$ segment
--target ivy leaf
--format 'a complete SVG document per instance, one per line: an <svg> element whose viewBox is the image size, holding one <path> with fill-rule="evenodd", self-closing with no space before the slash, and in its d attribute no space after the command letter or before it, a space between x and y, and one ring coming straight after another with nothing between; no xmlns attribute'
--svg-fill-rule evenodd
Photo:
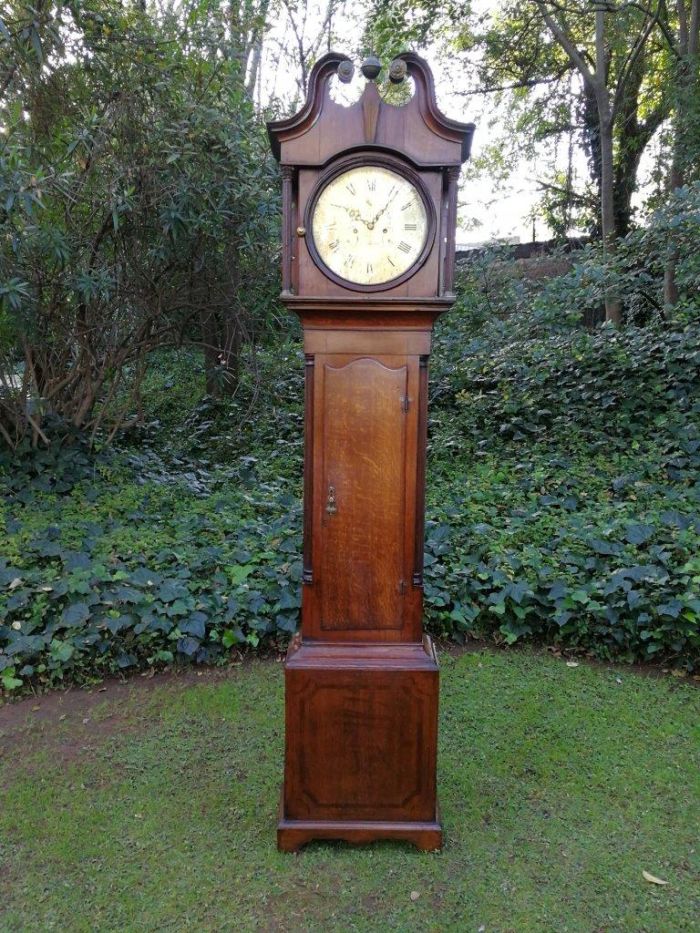
<svg viewBox="0 0 700 933"><path fill-rule="evenodd" d="M63 612L61 618L61 622L66 626L70 627L79 625L87 620L90 616L90 608L85 602L78 602L70 605Z"/></svg>
<svg viewBox="0 0 700 933"><path fill-rule="evenodd" d="M278 605L280 609L289 609L298 608L301 603L300 595L288 587L284 587L281 594Z"/></svg>
<svg viewBox="0 0 700 933"><path fill-rule="evenodd" d="M189 619L184 622L179 623L180 630L185 634L191 635L202 640L205 637L207 617L204 613L198 612L191 615Z"/></svg>
<svg viewBox="0 0 700 933"><path fill-rule="evenodd" d="M254 571L255 567L252 565L234 565L228 568L228 575L232 584L236 585L242 583Z"/></svg>
<svg viewBox="0 0 700 933"><path fill-rule="evenodd" d="M639 545L648 541L654 534L654 526L647 524L634 524L628 526L625 533L625 537L628 542L635 545Z"/></svg>
<svg viewBox="0 0 700 933"><path fill-rule="evenodd" d="M177 642L177 650L182 654L191 657L197 652L200 646L200 643L198 639L187 636L179 639Z"/></svg>
<svg viewBox="0 0 700 933"><path fill-rule="evenodd" d="M608 556L616 554L619 550L619 548L616 544L599 539L591 539L589 543L594 552L601 555Z"/></svg>
<svg viewBox="0 0 700 933"><path fill-rule="evenodd" d="M106 620L106 626L113 635L120 631L133 625L135 621L134 617L130 615L122 615L116 618L110 618Z"/></svg>
<svg viewBox="0 0 700 933"><path fill-rule="evenodd" d="M186 589L180 584L176 582L166 580L160 586L156 593L156 598L166 603L172 603L186 594Z"/></svg>
<svg viewBox="0 0 700 933"><path fill-rule="evenodd" d="M129 575L129 579L132 584L143 586L154 586L158 584L162 581L162 576L157 572L144 567L139 567Z"/></svg>
<svg viewBox="0 0 700 933"><path fill-rule="evenodd" d="M223 632L222 641L223 646L228 649L243 640L242 633L238 630L228 629Z"/></svg>
<svg viewBox="0 0 700 933"><path fill-rule="evenodd" d="M75 650L73 645L66 641L62 641L58 639L54 639L51 643L50 650L52 657L57 661L64 663L71 659Z"/></svg>

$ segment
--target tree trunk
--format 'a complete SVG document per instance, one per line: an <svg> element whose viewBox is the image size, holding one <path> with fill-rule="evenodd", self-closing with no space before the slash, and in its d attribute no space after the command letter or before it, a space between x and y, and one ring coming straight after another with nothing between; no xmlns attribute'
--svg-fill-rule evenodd
<svg viewBox="0 0 700 933"><path fill-rule="evenodd" d="M599 116L601 164L601 219L602 237L605 254L608 258L615 252L616 244L614 188L613 139L613 115L607 87L607 67L605 43L605 11L598 9L596 13L596 82L594 86ZM606 285L605 304L606 320L619 327L622 319L621 304L618 298L612 294Z"/></svg>
<svg viewBox="0 0 700 933"><path fill-rule="evenodd" d="M612 123L609 116L601 113L600 126L601 166L601 221L603 244L606 257L610 257L615 253L616 245L614 188ZM616 326L621 325L621 304L618 298L609 292L606 286L605 306L606 312L606 321L612 322Z"/></svg>
<svg viewBox="0 0 700 933"><path fill-rule="evenodd" d="M218 382L216 340L216 332L212 312L202 311L200 315L200 328L203 347L205 378L205 388L207 395L216 397L218 393Z"/></svg>
<svg viewBox="0 0 700 933"><path fill-rule="evenodd" d="M615 117L615 125L620 143L616 157L614 176L615 226L617 237L622 238L629 234L632 224L632 198L637 188L639 164L643 153L655 133L669 112L668 104L662 100L651 110L643 121L639 120L640 104L639 97L647 68L644 54L641 54L634 65L630 70L624 85L619 108Z"/></svg>
<svg viewBox="0 0 700 933"><path fill-rule="evenodd" d="M615 253L616 245L615 174L613 152L613 126L625 93L631 92L634 102L640 82L642 60L648 40L659 21L661 8L643 10L644 17L638 33L633 39L614 90L609 85L612 51L605 34L606 14L613 12L609 5L591 5L595 12L595 60L593 68L590 56L582 52L566 19L567 7L551 0L534 0L551 34L566 53L583 80L585 91L584 115L589 137L594 172L598 167L596 147L600 146L600 211L602 239L606 257ZM606 319L617 326L621 323L622 309L620 299L606 287L605 305ZM596 135L591 103L594 97L599 129ZM623 214L619 215L620 222L629 224L629 202L631 189L628 193L627 217ZM693 10L698 11L700 0L691 0ZM626 129L623 115L622 130ZM676 0L681 5L687 0Z"/></svg>
<svg viewBox="0 0 700 933"><path fill-rule="evenodd" d="M679 293L676 278L676 269L679 255L677 247L672 246L664 271L664 305L667 310L673 307L678 303ZM678 128L676 128L676 139L674 146L673 162L670 173L669 184L671 195L678 188L682 187L684 180L680 162L678 158L677 145Z"/></svg>
<svg viewBox="0 0 700 933"><path fill-rule="evenodd" d="M267 18L269 10L269 0L262 0L257 15L258 23L250 30L250 40L247 52L246 68L247 72L246 83L246 92L249 98L253 100L260 67L264 36L268 27Z"/></svg>
<svg viewBox="0 0 700 933"><path fill-rule="evenodd" d="M669 188L671 194L685 183L686 141L685 137L692 119L692 104L693 96L698 94L698 57L700 38L700 0L692 0L689 18L683 0L678 0L677 5L679 20L678 52L681 59L678 65L678 72L676 94L676 114L674 130L673 156L669 179ZM678 259L678 250L673 246L664 269L664 306L671 309L678 301L679 293L676 281L676 270Z"/></svg>
<svg viewBox="0 0 700 933"><path fill-rule="evenodd" d="M632 199L637 189L637 178L640 160L653 132L649 132L645 125L636 125L633 130L628 129L624 146L618 154L617 163L614 168L614 179L613 183L615 208L614 226L618 238L625 238L632 228Z"/></svg>
<svg viewBox="0 0 700 933"><path fill-rule="evenodd" d="M598 196L598 203L600 203L602 195L601 191L602 183L599 117L596 96L593 88L584 81L582 110L581 117L584 128L584 145L587 150L591 175L596 187ZM602 234L599 211L589 233L593 239L598 239Z"/></svg>
<svg viewBox="0 0 700 933"><path fill-rule="evenodd" d="M240 358L242 342L241 331L237 319L228 315L222 330L222 344L221 361L222 375L220 392L222 396L233 396L238 386L240 375Z"/></svg>

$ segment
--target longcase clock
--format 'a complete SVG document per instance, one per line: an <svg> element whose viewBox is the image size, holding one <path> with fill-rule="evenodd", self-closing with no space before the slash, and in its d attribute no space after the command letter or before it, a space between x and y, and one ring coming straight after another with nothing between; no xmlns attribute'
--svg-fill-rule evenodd
<svg viewBox="0 0 700 933"><path fill-rule="evenodd" d="M357 843L383 838L405 839L426 850L443 844L436 794L438 664L431 640L422 632L424 501L428 366L433 323L452 304L458 174L469 153L474 126L448 119L438 111L430 68L417 56L406 52L391 63L390 80L413 85L402 106L383 101L375 81L382 66L372 57L361 65L366 84L359 102L347 107L332 100L331 79L350 80L354 69L349 58L332 53L320 59L311 74L307 101L296 116L267 125L273 151L281 166L283 185L282 301L299 315L303 326L306 367L304 510L304 558L301 632L292 640L285 666L286 710L285 766L278 827L278 847L291 852L314 838L338 838Z"/></svg>

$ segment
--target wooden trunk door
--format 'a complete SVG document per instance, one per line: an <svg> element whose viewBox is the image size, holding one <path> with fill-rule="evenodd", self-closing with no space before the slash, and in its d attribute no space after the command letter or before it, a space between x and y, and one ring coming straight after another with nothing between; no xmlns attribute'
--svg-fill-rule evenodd
<svg viewBox="0 0 700 933"><path fill-rule="evenodd" d="M368 640L387 636L397 638L404 624L405 597L409 576L406 565L407 545L407 450L413 413L409 402L411 361L404 358L376 358L333 355L316 358L317 388L315 401L314 564L315 614L314 636L322 638L346 637L351 633Z"/></svg>

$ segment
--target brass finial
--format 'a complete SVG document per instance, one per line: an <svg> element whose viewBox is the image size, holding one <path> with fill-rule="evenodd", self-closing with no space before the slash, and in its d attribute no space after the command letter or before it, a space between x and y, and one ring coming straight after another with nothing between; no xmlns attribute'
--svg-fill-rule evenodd
<svg viewBox="0 0 700 933"><path fill-rule="evenodd" d="M380 60L375 55L368 55L365 59L361 66L362 73L366 79L373 80L378 76L382 68Z"/></svg>
<svg viewBox="0 0 700 933"><path fill-rule="evenodd" d="M353 77L354 71L354 67L352 62L348 60L344 60L338 65L337 72L339 80L344 83L350 83Z"/></svg>
<svg viewBox="0 0 700 933"><path fill-rule="evenodd" d="M407 72L407 65L404 60L397 58L392 61L389 70L389 76L391 83L398 84L402 82L406 76Z"/></svg>

